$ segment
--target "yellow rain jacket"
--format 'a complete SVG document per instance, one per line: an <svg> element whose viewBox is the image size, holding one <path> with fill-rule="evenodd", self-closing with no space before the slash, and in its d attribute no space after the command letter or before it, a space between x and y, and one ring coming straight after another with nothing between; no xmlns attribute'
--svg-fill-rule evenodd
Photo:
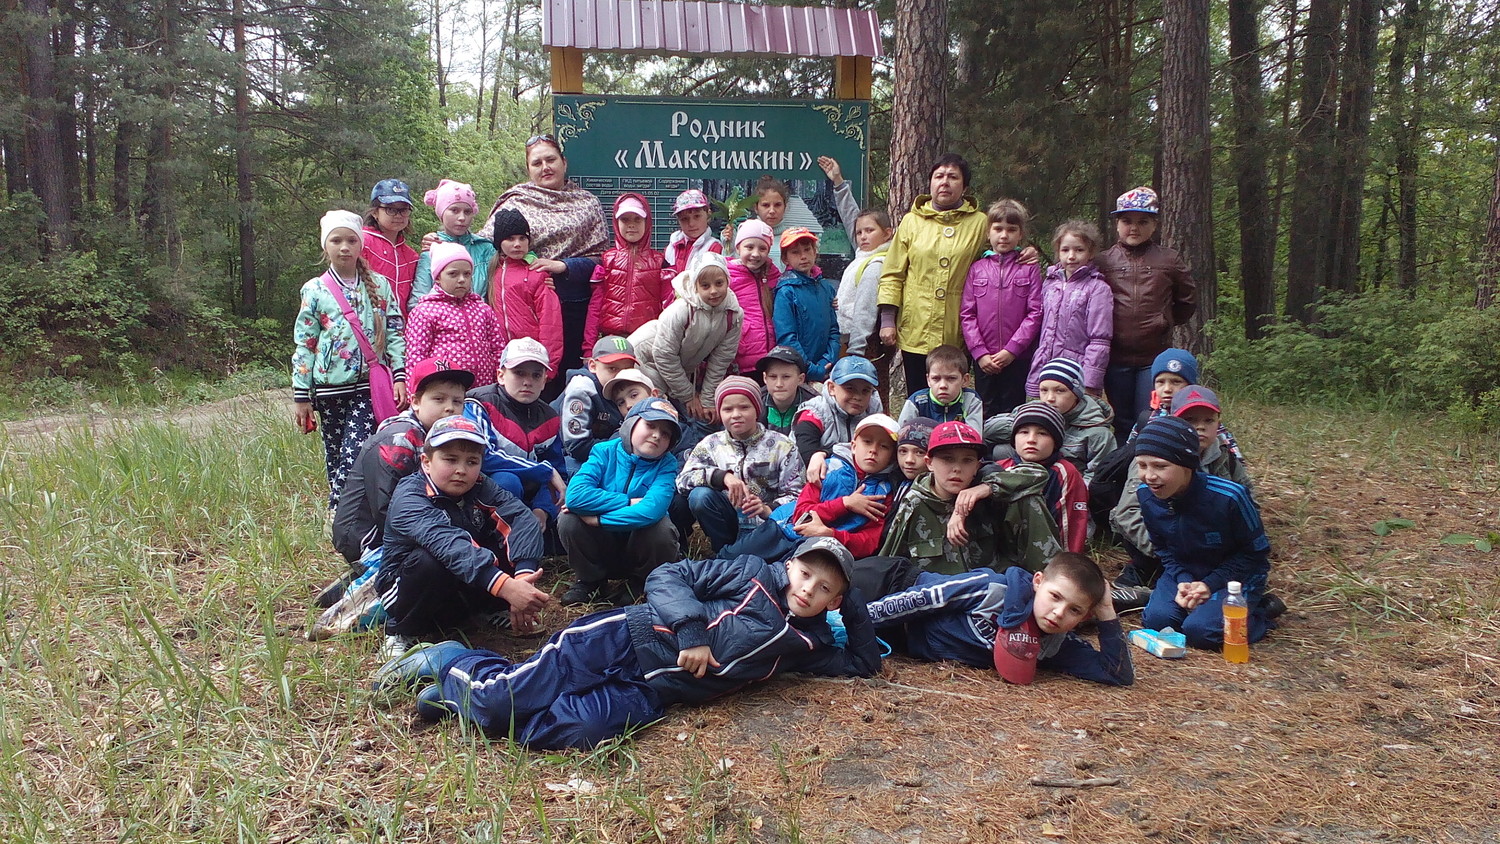
<svg viewBox="0 0 1500 844"><path fill-rule="evenodd" d="M959 322L960 297L968 270L987 246L988 219L972 195L966 195L959 207L942 212L933 208L930 195L919 195L909 213L901 220L887 254L879 286L878 305L899 307L897 321L898 345L903 351L925 355L938 345L949 344L964 348Z"/></svg>

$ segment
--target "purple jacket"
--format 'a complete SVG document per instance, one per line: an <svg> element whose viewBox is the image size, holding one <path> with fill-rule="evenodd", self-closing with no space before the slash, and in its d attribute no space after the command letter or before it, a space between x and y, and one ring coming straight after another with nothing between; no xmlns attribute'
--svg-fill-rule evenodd
<svg viewBox="0 0 1500 844"><path fill-rule="evenodd" d="M975 359L1007 350L1020 359L1033 348L1042 322L1042 283L1039 265L1018 263L1019 252L1013 251L1002 255L988 253L971 265L963 289L960 305L960 326L970 355Z"/></svg>
<svg viewBox="0 0 1500 844"><path fill-rule="evenodd" d="M1048 269L1043 289L1043 315L1039 339L1026 389L1028 395L1037 395L1040 369L1052 358L1065 357L1082 363L1086 388L1101 389L1109 362L1113 325L1114 300L1112 290L1096 266L1090 262L1065 280L1061 266L1055 265Z"/></svg>

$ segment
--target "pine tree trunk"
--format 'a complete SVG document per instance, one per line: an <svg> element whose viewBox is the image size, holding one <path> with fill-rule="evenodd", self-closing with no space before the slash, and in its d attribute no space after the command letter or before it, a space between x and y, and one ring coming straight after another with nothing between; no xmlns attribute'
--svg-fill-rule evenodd
<svg viewBox="0 0 1500 844"><path fill-rule="evenodd" d="M915 197L926 192L930 166L942 150L946 100L948 24L948 0L899 0L896 7L894 91L892 103L892 127L888 205L892 219L897 220L908 211Z"/></svg>
<svg viewBox="0 0 1500 844"><path fill-rule="evenodd" d="M49 251L64 251L72 248L74 241L74 220L70 205L63 140L60 136L57 109L56 65L48 28L49 10L46 0L22 0L22 7L28 16L21 34L28 125L27 134L27 159L30 169L28 182L41 201L46 215L45 247Z"/></svg>
<svg viewBox="0 0 1500 844"><path fill-rule="evenodd" d="M80 168L81 157L78 143L79 135L74 97L77 86L66 60L72 58L74 46L77 42L76 11L71 0L59 0L57 9L60 17L53 38L56 75L56 91L58 134L62 147L62 158L64 165L64 177L71 214L75 220L82 214L82 174Z"/></svg>
<svg viewBox="0 0 1500 844"><path fill-rule="evenodd" d="M131 155L138 131L136 124L129 121L121 121L117 124L114 143L111 188L112 209L116 217L123 219L133 219L131 198Z"/></svg>
<svg viewBox="0 0 1500 844"><path fill-rule="evenodd" d="M1308 22L1305 29L1301 98L1298 117L1299 128L1295 148L1296 164L1290 215L1290 239L1288 255L1286 315L1307 324L1315 320L1314 308L1326 283L1332 216L1330 173L1336 158L1333 133L1337 93L1334 58L1339 9L1336 0L1311 0Z"/></svg>
<svg viewBox="0 0 1500 844"><path fill-rule="evenodd" d="M1379 33L1379 18L1383 0L1348 0L1346 31L1341 78L1342 91L1337 124L1338 159L1334 184L1333 228L1330 246L1329 285L1331 289L1353 293L1360 289L1360 262L1365 180L1368 166L1368 144L1374 85L1375 46Z"/></svg>
<svg viewBox="0 0 1500 844"><path fill-rule="evenodd" d="M154 93L158 101L146 135L144 172L140 205L142 231L147 244L162 262L174 268L179 264L179 238L176 232L174 208L175 188L171 164L174 144L175 80L168 72L156 86ZM158 61L166 68L175 68L178 7L169 0L159 11L156 28L159 38Z"/></svg>
<svg viewBox="0 0 1500 844"><path fill-rule="evenodd" d="M235 96L237 217L238 221L240 296L239 311L242 316L253 317L258 313L256 270L256 240L252 160L251 155L252 136L250 132L248 83L249 70L246 49L246 23L244 0L233 0L232 8L236 65Z"/></svg>
<svg viewBox="0 0 1500 844"><path fill-rule="evenodd" d="M1109 126L1123 127L1112 135L1101 159L1097 203L1101 216L1099 220L1102 229L1107 232L1112 228L1108 215L1117 197L1132 186L1127 184L1132 153L1132 134L1123 128L1129 126L1131 112L1135 0L1104 0L1101 10L1100 48L1105 102L1104 113Z"/></svg>
<svg viewBox="0 0 1500 844"><path fill-rule="evenodd" d="M1500 128L1496 130L1496 162L1481 269L1476 296L1476 307L1483 309L1490 307L1494 302L1497 283L1500 279Z"/></svg>
<svg viewBox="0 0 1500 844"><path fill-rule="evenodd" d="M28 191L27 172L28 167L25 157L25 139L7 133L0 136L0 152L4 158L4 170L6 183L7 199L13 198L16 193Z"/></svg>
<svg viewBox="0 0 1500 844"><path fill-rule="evenodd" d="M1176 330L1176 343L1197 353L1207 351L1208 342L1202 328L1214 315L1217 292L1213 237L1209 97L1210 77L1209 50L1209 0L1165 0L1163 7L1163 62L1161 92L1162 194L1163 198L1162 243L1180 252L1190 266L1197 284L1199 308L1191 321Z"/></svg>
<svg viewBox="0 0 1500 844"><path fill-rule="evenodd" d="M1234 131L1233 165L1236 181L1240 244L1240 272L1244 301L1244 328L1246 339L1259 339L1263 333L1263 324L1275 314L1274 261L1275 235L1267 185L1267 156L1258 17L1263 0L1228 0L1230 54L1229 71L1232 88Z"/></svg>
<svg viewBox="0 0 1500 844"><path fill-rule="evenodd" d="M1396 175L1396 226L1398 243L1397 284L1400 289L1411 291L1417 287L1417 182L1419 162L1417 148L1421 130L1426 77L1424 10L1422 0L1405 0L1397 18L1387 75L1392 121L1394 125L1393 165Z"/></svg>

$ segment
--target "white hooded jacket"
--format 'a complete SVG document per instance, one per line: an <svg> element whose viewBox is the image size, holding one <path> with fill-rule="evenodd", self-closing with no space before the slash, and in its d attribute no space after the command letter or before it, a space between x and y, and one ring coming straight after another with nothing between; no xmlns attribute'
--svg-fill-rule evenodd
<svg viewBox="0 0 1500 844"><path fill-rule="evenodd" d="M728 279L728 269L724 257L711 251L693 255L685 271L674 277L673 285L677 298L656 318L638 329L628 337L636 352L640 369L674 401L684 403L701 394L705 404L711 404L714 393L734 360L743 329L743 313L733 292L726 289L726 298L716 307L710 308L697 293L696 279L705 269L716 268Z"/></svg>

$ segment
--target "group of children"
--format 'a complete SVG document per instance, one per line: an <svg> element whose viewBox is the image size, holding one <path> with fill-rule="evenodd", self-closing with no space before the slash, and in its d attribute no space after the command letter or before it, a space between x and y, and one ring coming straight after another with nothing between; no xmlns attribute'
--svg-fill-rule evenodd
<svg viewBox="0 0 1500 844"><path fill-rule="evenodd" d="M488 256L470 252L473 191L446 181L428 196L445 228L422 258L405 312L358 256L362 234L354 215L331 211L322 225L330 272L304 286L294 373L299 422L312 429L312 400L323 417L336 545L352 568L319 599L332 605L355 576L373 576L387 619L381 684L415 686L423 715L459 715L534 747L587 746L657 718L668 704L708 699L785 670L868 676L879 669L877 636L909 655L995 668L1010 682L1028 683L1038 664L1109 684L1133 682L1115 602L1141 608L1147 627L1176 626L1197 647L1218 647L1220 603L1231 580L1251 598L1251 641L1264 637L1280 608L1265 591L1269 549L1239 451L1190 353L1168 348L1151 363L1152 408L1126 423L1118 446L1116 413L1100 396L1109 373L1116 288L1098 269L1098 229L1073 220L1054 237L1059 262L1045 272L1021 259L1028 214L1010 199L989 208L990 252L973 263L961 303L964 349L941 344L925 356L926 388L911 389L897 419L884 413L889 361L878 338L873 293L891 226L884 213L858 210L833 161L820 158L859 250L837 289L819 277L815 235L780 225L773 208L733 231L735 258L726 261L699 191L678 197L678 229L661 259L650 248L650 213L643 198L628 194L615 203L616 246L600 262L586 331L589 353L550 406L541 395L559 357L561 331L549 330L546 274L529 266L525 218L501 210ZM572 574L562 604L615 606L575 621L523 664L450 642L411 651L418 638L481 615L497 626L532 634L551 595L536 586L542 557L565 557ZM330 440L342 383L357 385L381 359L410 408ZM1112 591L1097 565L1081 554L1090 535L1122 538L1132 561ZM1122 214L1156 214L1139 189L1121 198ZM1090 617L1098 624L1098 650L1072 632ZM691 554L694 525L708 541L706 553ZM1120 219L1121 245L1138 230Z"/></svg>

